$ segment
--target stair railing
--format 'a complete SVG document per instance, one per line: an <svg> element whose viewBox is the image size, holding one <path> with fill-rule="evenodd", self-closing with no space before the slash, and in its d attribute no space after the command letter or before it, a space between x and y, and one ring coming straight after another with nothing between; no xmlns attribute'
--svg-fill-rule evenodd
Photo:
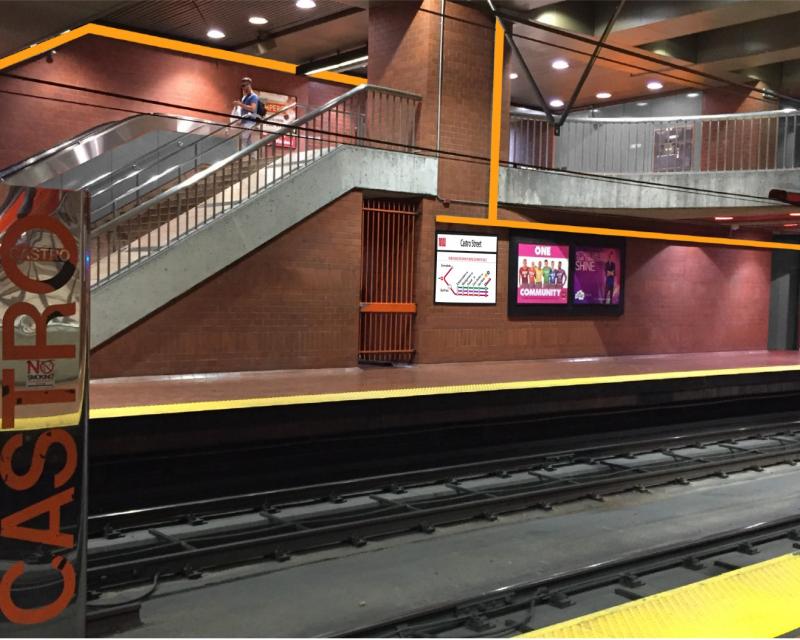
<svg viewBox="0 0 800 640"><path fill-rule="evenodd" d="M413 147L420 96L382 87L360 85L239 150L182 180L173 186L94 228L90 233L91 265L91 285L97 286L151 257L281 181L293 175L341 145L356 145L400 150Z"/></svg>

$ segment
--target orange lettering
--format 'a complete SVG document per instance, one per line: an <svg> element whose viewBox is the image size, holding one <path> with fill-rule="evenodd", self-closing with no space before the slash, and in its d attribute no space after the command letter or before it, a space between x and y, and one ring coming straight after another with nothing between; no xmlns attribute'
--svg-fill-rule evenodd
<svg viewBox="0 0 800 640"><path fill-rule="evenodd" d="M47 323L58 314L66 317L76 313L76 303L52 305L45 308L43 312L39 312L32 304L24 302L18 302L9 306L3 317L2 338L2 347L3 359L7 360L71 358L75 358L76 350L75 345L47 345ZM35 322L35 345L16 345L15 340L15 319L24 315L29 317Z"/></svg>
<svg viewBox="0 0 800 640"><path fill-rule="evenodd" d="M12 596L13 585L17 578L23 574L25 569L25 562L17 562L6 572L0 581L0 610L11 623L20 624L39 624L55 618L68 606L76 591L76 577L73 565L60 556L55 556L51 562L51 566L59 572L63 580L63 587L60 595L51 603L41 607L28 609L19 607L14 603Z"/></svg>
<svg viewBox="0 0 800 640"><path fill-rule="evenodd" d="M68 229L55 218L43 216L29 216L17 220L7 229L0 247L0 263L8 278L23 290L33 293L47 294L64 286L70 280L76 269L75 261L78 257L77 242ZM60 272L49 280L43 281L33 279L24 274L18 267L15 248L20 237L25 233L34 229L48 231L56 235L71 258L72 262L68 261L63 264Z"/></svg>
<svg viewBox="0 0 800 640"><path fill-rule="evenodd" d="M36 441L29 470L20 476L12 469L12 459L15 452L23 445L23 436L18 434L10 438L0 451L0 477L6 485L15 490L22 491L32 488L39 480L43 472L48 449L55 444L61 445L66 453L66 459L61 470L55 474L53 479L54 489L62 486L71 478L77 467L78 457L76 443L70 434L63 430L49 430L39 435Z"/></svg>
<svg viewBox="0 0 800 640"><path fill-rule="evenodd" d="M74 535L60 532L61 516L61 507L73 501L75 488L71 487L59 493L33 504L3 518L0 522L0 537L16 539L62 548L72 548L74 544ZM47 529L37 529L23 526L21 525L45 513L49 515Z"/></svg>

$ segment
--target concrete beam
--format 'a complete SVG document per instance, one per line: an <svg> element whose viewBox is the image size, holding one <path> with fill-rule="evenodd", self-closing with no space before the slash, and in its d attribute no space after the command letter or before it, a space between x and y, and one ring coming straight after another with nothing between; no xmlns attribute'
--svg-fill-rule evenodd
<svg viewBox="0 0 800 640"><path fill-rule="evenodd" d="M738 193L764 197L771 188L800 191L800 170L710 172L696 173L658 173L599 176L588 178L559 173L521 169L500 169L500 199L504 204L582 209L617 209L623 215L636 215L636 210L643 210L642 217L650 217L649 209L705 209L705 216L714 215L714 208L769 207L771 203L765 202L761 205L753 200L724 196L697 194L685 191L686 187L707 189L730 193ZM615 181L614 177L654 182L661 186L645 186ZM688 217L682 212L681 218Z"/></svg>

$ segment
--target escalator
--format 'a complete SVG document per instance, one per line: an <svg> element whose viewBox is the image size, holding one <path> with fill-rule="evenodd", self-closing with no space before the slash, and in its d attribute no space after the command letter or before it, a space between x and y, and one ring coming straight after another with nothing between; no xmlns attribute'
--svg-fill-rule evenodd
<svg viewBox="0 0 800 640"><path fill-rule="evenodd" d="M31 186L88 191L91 197L90 246L90 279L93 292L92 346L99 344L252 250L256 241L262 244L356 185L334 177L338 189L283 209L277 215L250 219L254 233L239 228L234 240L241 245L214 262L206 245L192 238L235 212L259 206L263 212L283 198L279 190L311 166L345 148L366 147L395 151L412 148L420 96L362 84L285 124L264 123L264 130L245 146L241 125L159 114L135 116L96 127L56 147L0 172L0 181L13 186ZM178 245L192 256L203 255L202 263L189 266L184 255L167 262L163 260ZM159 258L157 281L140 268ZM314 180L305 177L304 194L314 191ZM283 110L270 116L278 123Z"/></svg>

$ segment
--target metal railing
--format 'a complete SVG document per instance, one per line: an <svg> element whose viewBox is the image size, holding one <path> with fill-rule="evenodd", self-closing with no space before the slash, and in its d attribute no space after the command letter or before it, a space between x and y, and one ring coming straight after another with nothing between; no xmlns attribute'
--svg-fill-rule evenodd
<svg viewBox="0 0 800 640"><path fill-rule="evenodd" d="M341 145L355 145L402 150L414 146L419 96L381 87L361 85L262 137L256 132L240 129L235 133L241 149L181 179L173 186L109 219L102 220L90 232L91 268L91 285L97 286L151 257L314 162Z"/></svg>
<svg viewBox="0 0 800 640"><path fill-rule="evenodd" d="M511 115L509 161L513 164L599 173L621 174L663 172L707 172L791 169L800 167L800 138L797 131L799 114L794 111L770 111L741 114L671 118L573 118L565 122L558 137L542 115Z"/></svg>
<svg viewBox="0 0 800 640"><path fill-rule="evenodd" d="M247 130L237 121L221 123L188 120L184 132L177 138L146 153L127 165L102 177L88 186L93 201L92 220L95 226L152 197L156 189L168 187L181 182L183 178L225 157L237 149L241 137ZM296 108L297 103L292 103L258 121L257 129L269 125L271 121ZM102 200L105 204L96 204Z"/></svg>

